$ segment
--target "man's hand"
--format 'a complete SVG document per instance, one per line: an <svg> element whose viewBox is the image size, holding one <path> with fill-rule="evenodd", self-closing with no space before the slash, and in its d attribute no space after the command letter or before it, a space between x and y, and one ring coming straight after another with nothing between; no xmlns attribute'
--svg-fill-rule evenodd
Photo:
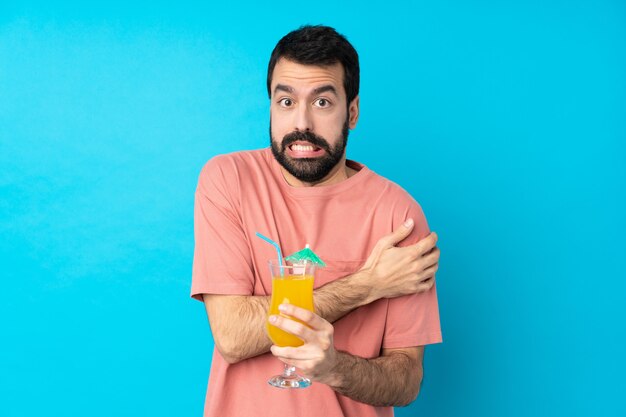
<svg viewBox="0 0 626 417"><path fill-rule="evenodd" d="M301 374L313 380L327 385L337 392L357 401L376 406L405 406L414 400L418 394L423 374L423 346L392 349L383 349L382 356L370 359L363 358L344 352L335 350L333 342L333 326L321 317L307 310L288 304L283 304L279 308L282 314L290 316L270 316L270 322L281 329L297 336L303 340L304 344L298 347L279 347L275 345L271 347L272 354L288 365L298 368Z"/></svg>
<svg viewBox="0 0 626 417"><path fill-rule="evenodd" d="M395 246L409 236L414 226L413 219L408 219L399 229L383 237L378 241L363 267L360 271L366 282L372 289L369 297L370 301L382 298L392 298L415 293L423 292L431 289L434 284L434 277L438 267L440 251L436 246L437 236L434 232L415 244L404 247Z"/></svg>
<svg viewBox="0 0 626 417"><path fill-rule="evenodd" d="M278 307L281 313L301 321L301 323L280 315L270 316L270 323L279 328L298 337L304 341L304 345L297 347L280 347L275 345L271 347L272 354L285 363L299 369L301 373L311 379L327 384L335 383L336 376L332 374L337 361L337 352L334 347L333 338L334 327L329 322L312 312L290 304L282 304Z"/></svg>

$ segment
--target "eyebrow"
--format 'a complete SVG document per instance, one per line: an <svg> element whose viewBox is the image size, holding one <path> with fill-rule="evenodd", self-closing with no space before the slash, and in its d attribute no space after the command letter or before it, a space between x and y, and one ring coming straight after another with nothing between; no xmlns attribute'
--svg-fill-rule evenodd
<svg viewBox="0 0 626 417"><path fill-rule="evenodd" d="M314 95L320 94L326 92L332 92L336 96L338 96L337 92L334 86L330 85L323 85L313 90ZM291 94L295 93L293 87L287 85L281 84L277 84L274 90L274 95L279 91L283 91Z"/></svg>
<svg viewBox="0 0 626 417"><path fill-rule="evenodd" d="M336 96L338 96L337 92L334 86L330 85L324 85L313 90L313 91L315 95L320 94L326 92L331 92Z"/></svg>
<svg viewBox="0 0 626 417"><path fill-rule="evenodd" d="M286 85L281 84L277 84L274 90L274 94L279 91L285 91L283 92L293 93L294 91L295 90L291 87Z"/></svg>

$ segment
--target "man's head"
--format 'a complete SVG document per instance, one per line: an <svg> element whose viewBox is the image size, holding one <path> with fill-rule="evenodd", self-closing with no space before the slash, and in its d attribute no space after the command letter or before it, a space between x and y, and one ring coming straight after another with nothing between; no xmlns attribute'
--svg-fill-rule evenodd
<svg viewBox="0 0 626 417"><path fill-rule="evenodd" d="M304 26L299 29L289 33L278 42L271 56L268 68L267 84L270 101L270 131L272 150L276 158L286 170L298 180L309 183L318 183L340 168L340 162L345 161L345 150L349 130L356 126L359 110L359 70L358 55L350 43L332 28L323 26Z"/></svg>

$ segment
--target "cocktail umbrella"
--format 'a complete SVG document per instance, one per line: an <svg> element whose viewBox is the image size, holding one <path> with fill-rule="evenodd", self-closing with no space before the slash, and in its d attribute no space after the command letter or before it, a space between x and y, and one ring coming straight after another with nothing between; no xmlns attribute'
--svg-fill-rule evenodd
<svg viewBox="0 0 626 417"><path fill-rule="evenodd" d="M310 249L309 244L306 244L305 248L294 253L285 258L285 261L289 261L293 264L302 264L308 262L315 264L319 267L324 267L327 265Z"/></svg>

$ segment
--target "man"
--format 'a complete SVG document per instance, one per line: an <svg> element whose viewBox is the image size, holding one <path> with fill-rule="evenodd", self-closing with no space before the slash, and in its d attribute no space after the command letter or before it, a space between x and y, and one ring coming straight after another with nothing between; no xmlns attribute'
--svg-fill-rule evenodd
<svg viewBox="0 0 626 417"><path fill-rule="evenodd" d="M417 397L423 374L424 345L442 341L434 280L439 258L435 233L430 234L421 208L404 190L358 163L346 159L347 132L355 127L359 117L359 57L350 43L332 28L321 26L304 26L281 39L272 53L268 69L267 85L270 98L270 148L218 156L209 161L200 174L195 203L195 248L192 287L192 297L204 301L216 347L213 358L204 416L392 416L394 406L405 406ZM271 289L271 277L267 263L277 255L271 246L254 236L257 231L278 241L286 255L309 245L328 265L316 274L315 314L288 304L282 306L281 315L269 317L272 324L301 338L305 344L297 348L273 346L265 332ZM314 381L311 387L299 390L283 390L267 385L267 379L278 373L283 361Z"/></svg>

